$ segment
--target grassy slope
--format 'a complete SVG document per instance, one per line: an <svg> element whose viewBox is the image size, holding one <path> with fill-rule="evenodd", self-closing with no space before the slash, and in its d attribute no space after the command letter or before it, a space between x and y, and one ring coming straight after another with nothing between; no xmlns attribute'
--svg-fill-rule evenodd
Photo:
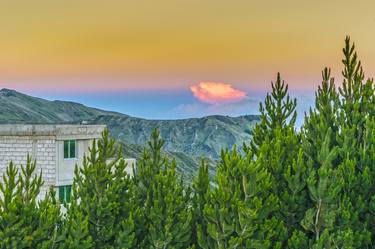
<svg viewBox="0 0 375 249"><path fill-rule="evenodd" d="M0 92L0 123L70 123L79 122L83 120L90 120L100 115L110 114L112 113L93 108L87 107L81 104L64 101L50 101L26 95L13 90L3 89Z"/></svg>

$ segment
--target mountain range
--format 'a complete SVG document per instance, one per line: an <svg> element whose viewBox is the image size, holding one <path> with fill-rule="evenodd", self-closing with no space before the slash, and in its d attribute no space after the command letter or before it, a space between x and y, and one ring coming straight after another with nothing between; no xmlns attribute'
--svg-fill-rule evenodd
<svg viewBox="0 0 375 249"><path fill-rule="evenodd" d="M178 169L186 178L190 178L195 174L201 158L205 158L211 166L210 170L212 174L215 169L214 165L220 156L221 149L230 149L236 144L238 149L251 140L250 129L260 120L258 115L248 115L237 117L233 117L216 115L199 118L195 118L172 120L149 120L130 116L125 114L97 109L73 102L56 100L51 101L31 96L9 89L1 89L0 94L0 124L43 124L72 123L105 124L110 131L111 135L124 145L124 156L129 157L139 158L150 137L151 129L158 128L165 143L163 150L167 155L176 159Z"/></svg>

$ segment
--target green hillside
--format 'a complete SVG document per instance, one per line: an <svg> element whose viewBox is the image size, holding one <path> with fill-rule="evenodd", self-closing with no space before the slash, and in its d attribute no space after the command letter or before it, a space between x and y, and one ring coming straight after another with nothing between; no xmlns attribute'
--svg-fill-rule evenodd
<svg viewBox="0 0 375 249"><path fill-rule="evenodd" d="M50 101L26 95L10 89L0 89L0 124L27 123L39 124L48 123L69 123L80 122L84 120L90 120L100 115L107 114L116 114L112 112L108 112L93 108L90 108L78 103L63 101Z"/></svg>
<svg viewBox="0 0 375 249"><path fill-rule="evenodd" d="M221 116L217 115L200 118L196 118L175 120L149 120L133 117L119 113L106 111L88 107L78 103L63 101L51 101L26 95L13 90L3 89L0 92L0 124L19 123L51 124L58 123L80 123L84 121L90 124L106 124L112 135L120 142L124 144L124 155L127 157L139 158L143 150L143 147L149 139L153 128L158 128L163 138L166 142L164 148L164 153L175 158L178 163L178 168L188 179L195 173L199 164L201 157L204 155L211 165L210 172L214 171L213 162L219 159L221 148L231 148L236 144L240 146L245 142L249 142L250 138L250 130L255 124L259 120L258 116L251 115L236 117Z"/></svg>
<svg viewBox="0 0 375 249"><path fill-rule="evenodd" d="M166 140L165 149L171 152L182 152L200 157L204 155L214 159L219 157L221 148L232 148L234 144L242 145L243 142L249 141L250 137L250 128L258 121L257 116L242 116L238 117L216 116L211 116L200 118L196 118L176 120L148 120L126 116L114 115L107 115L105 116L100 116L92 121L92 123L99 124L106 124L111 131L112 135L121 140L133 144L138 144L143 145L149 140L150 134L153 128L159 128L162 137Z"/></svg>

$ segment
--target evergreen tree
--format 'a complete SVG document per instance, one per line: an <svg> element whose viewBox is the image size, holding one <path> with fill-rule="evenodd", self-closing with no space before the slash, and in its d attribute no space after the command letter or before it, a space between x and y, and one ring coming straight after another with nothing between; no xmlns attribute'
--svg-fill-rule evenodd
<svg viewBox="0 0 375 249"><path fill-rule="evenodd" d="M347 37L345 41L345 46L343 50L344 58L342 61L344 65L344 70L341 72L344 78L342 87L338 88L342 98L341 106L342 113L341 117L347 126L357 126L356 136L358 141L362 139L364 134L364 130L363 126L365 117L374 109L372 100L374 95L373 86L373 81L369 79L364 82L364 72L361 63L358 59L357 53L355 51L355 45L350 43L350 37Z"/></svg>
<svg viewBox="0 0 375 249"><path fill-rule="evenodd" d="M272 90L271 94L267 94L264 103L260 103L259 112L260 110L260 117L261 121L257 124L251 132L252 140L250 144L250 148L245 145L245 150L251 149L255 156L259 156L260 147L263 143L264 140L272 141L275 135L276 129L290 128L294 129L294 127L297 115L295 108L296 108L297 103L296 99L291 99L288 93L288 85L285 85L285 83L281 78L280 73L278 73L277 78L275 83L271 83Z"/></svg>
<svg viewBox="0 0 375 249"><path fill-rule="evenodd" d="M323 82L316 95L315 110L310 110L310 115L305 117L305 123L302 134L303 148L306 161L311 162L312 168L308 182L311 200L315 204L308 211L302 224L310 229L313 223L311 219L315 219L319 232L315 229L316 238L311 248L371 248L371 231L373 230L369 224L374 224L370 218L371 212L368 208L374 195L374 181L373 152L367 151L371 146L373 139L368 136L373 131L372 118L374 106L374 89L372 80L364 81L364 73L360 62L357 57L354 46L348 36L345 41L343 65L344 69L342 73L344 78L342 87L338 88L340 95L336 92L333 80L328 69L323 70ZM324 183L326 190L321 190L318 199L311 184L313 182L317 193L320 182ZM334 156L330 160L329 167L324 162L324 155L328 156L332 152ZM318 216L316 211L320 209L316 200L320 200L324 207ZM340 189L339 194L336 190L338 186Z"/></svg>
<svg viewBox="0 0 375 249"><path fill-rule="evenodd" d="M31 157L27 156L27 161L25 166L21 165L19 174L15 165L11 162L7 168L6 172L3 176L3 183L0 183L0 248L12 248L16 249L29 248L57 248L58 244L58 240L60 217L60 211L59 206L54 197L54 191L48 192L44 201L38 202L38 196L43 185L42 176L42 172L36 175L36 162L31 160Z"/></svg>
<svg viewBox="0 0 375 249"><path fill-rule="evenodd" d="M134 231L131 226L125 226L132 223L132 183L125 169L127 165L122 157L121 147L116 146L115 141L109 137L108 130L105 130L102 135L102 139L98 141L93 141L89 156L84 156L82 167L76 167L75 172L73 193L75 193L72 208L67 224L73 225L67 232L73 239L73 243L79 243L82 235L85 238L91 238L93 244L92 248L129 248L133 245ZM73 227L76 217L83 222ZM87 228L85 227L87 222Z"/></svg>
<svg viewBox="0 0 375 249"><path fill-rule="evenodd" d="M340 230L351 231L355 239L354 248L371 246L370 231L374 229L369 225L370 217L368 206L374 193L374 167L367 159L374 156L364 152L371 143L367 135L371 128L371 122L368 121L374 106L374 102L371 102L374 96L373 80L364 80L364 74L361 63L358 59L354 46L348 36L345 41L345 46L343 50L344 56L343 62L344 68L342 74L344 78L342 87L339 88L341 97L339 113L340 127L340 134L338 137L338 146L342 149L340 155L340 160L336 163L345 182L343 189L344 193L342 202L340 220Z"/></svg>
<svg viewBox="0 0 375 249"><path fill-rule="evenodd" d="M134 169L135 201L140 209L137 213L135 225L137 233L137 248L186 248L191 244L192 222L192 211L189 205L190 201L190 193L183 183L182 179L179 180L176 174L176 165L175 161L170 162L167 158L161 155L161 149L164 143L161 139L158 131L156 129L152 131L151 140L148 144L149 148L145 149L143 156L138 162L136 171Z"/></svg>
<svg viewBox="0 0 375 249"><path fill-rule="evenodd" d="M291 237L295 230L301 229L300 222L303 217L303 213L308 209L306 181L308 173L308 166L304 160L303 156L303 152L300 147L300 135L295 131L296 109L296 99L292 99L288 93L288 87L281 78L280 74L278 74L275 84L271 84L272 88L272 92L266 96L264 104L260 104L261 119L252 132L252 140L249 147L244 150L249 154L250 152L255 155L254 160L262 167L266 168L270 174L271 188L276 197L279 207L274 217L284 224L288 230L287 237ZM287 243L287 239L281 242L284 247Z"/></svg>
<svg viewBox="0 0 375 249"><path fill-rule="evenodd" d="M70 203L64 207L68 210L67 211L64 217L63 229L61 237L63 241L60 245L60 249L89 249L94 247L93 243L92 238L89 232L89 226L88 217L84 215L83 211L79 206L80 200L77 191L76 183L74 181L72 189L71 203Z"/></svg>
<svg viewBox="0 0 375 249"><path fill-rule="evenodd" d="M252 139L249 147L245 147L245 152L252 154L259 163L268 169L271 174L271 180L275 181L273 185L275 193L279 196L281 195L279 192L286 188L287 184L284 174L289 166L293 164L298 155L300 139L295 130L296 110L296 99L292 100L288 93L288 87L281 78L279 73L275 84L271 83L272 89L271 94L267 94L264 104L260 103L260 117L261 121L257 124L252 132Z"/></svg>
<svg viewBox="0 0 375 249"><path fill-rule="evenodd" d="M338 113L339 97L334 82L334 78L331 77L331 69L325 68L322 72L322 83L315 94L315 108L310 110L309 115L305 115L305 122L302 128L303 142L304 152L307 160L312 160L313 166L318 167L318 161L317 154L326 138L327 133L330 128L331 132L330 142L330 147L337 145L336 138L338 135L339 130L338 123Z"/></svg>
<svg viewBox="0 0 375 249"><path fill-rule="evenodd" d="M333 168L332 162L335 160L338 154L338 147L334 147L334 149L330 150L330 131L329 129L322 147L318 153L318 167L312 169L308 178L307 181L311 202L315 205L309 209L308 209L302 222L303 227L314 235L315 242L319 244L322 239L322 234L327 233L334 230L337 212L338 212L338 206L340 202L340 196L339 194L344 183L342 179L335 168Z"/></svg>
<svg viewBox="0 0 375 249"><path fill-rule="evenodd" d="M277 198L272 192L270 176L266 169L252 160L253 155L249 154L244 158L234 149L230 152L228 151L222 152L222 160L218 166L216 179L209 200L204 209L204 220L207 224L207 231L203 231L202 228L198 229L198 243L201 248L282 248L282 241L286 236L286 230L282 222L274 217L274 212L279 208Z"/></svg>

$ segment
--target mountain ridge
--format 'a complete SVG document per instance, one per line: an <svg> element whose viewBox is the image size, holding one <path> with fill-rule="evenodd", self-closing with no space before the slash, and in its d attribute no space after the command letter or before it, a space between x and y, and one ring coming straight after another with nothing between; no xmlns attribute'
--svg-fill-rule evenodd
<svg viewBox="0 0 375 249"><path fill-rule="evenodd" d="M152 129L158 128L165 143L163 150L165 154L176 158L179 171L189 178L196 172L201 157L205 157L211 164L210 171L214 172L214 162L218 160L222 149L231 149L236 144L239 151L243 144L251 140L250 129L260 120L258 115L245 115L237 117L214 115L197 118L175 119L146 119L131 116L117 112L103 110L86 106L80 103L60 100L48 100L24 94L11 89L0 89L0 124L54 124L58 123L73 124L84 123L93 124L106 124L112 136L124 145L124 155L139 158L150 136Z"/></svg>

